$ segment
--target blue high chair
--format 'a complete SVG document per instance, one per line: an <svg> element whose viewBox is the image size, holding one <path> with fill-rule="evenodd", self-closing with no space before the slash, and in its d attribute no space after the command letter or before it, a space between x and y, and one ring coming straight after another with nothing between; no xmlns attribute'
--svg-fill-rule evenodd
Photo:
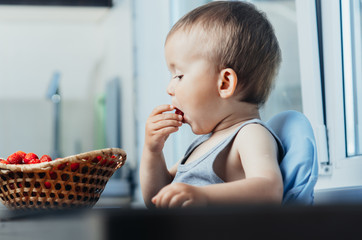
<svg viewBox="0 0 362 240"><path fill-rule="evenodd" d="M273 117L266 123L280 139L284 149L284 155L280 164L280 168L283 179L284 188L283 205L299 204L302 205L312 205L314 200L314 188L318 178L318 169L317 152L315 139L311 125L308 119L301 113L291 110L289 111L281 112Z"/></svg>

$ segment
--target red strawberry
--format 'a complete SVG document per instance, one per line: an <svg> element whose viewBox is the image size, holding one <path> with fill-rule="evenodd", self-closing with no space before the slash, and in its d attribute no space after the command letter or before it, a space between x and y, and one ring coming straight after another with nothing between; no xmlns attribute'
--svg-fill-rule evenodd
<svg viewBox="0 0 362 240"><path fill-rule="evenodd" d="M26 155L26 153L22 151L17 151L16 154L18 154L23 160Z"/></svg>
<svg viewBox="0 0 362 240"><path fill-rule="evenodd" d="M180 110L176 108L175 113L182 116L185 114Z"/></svg>
<svg viewBox="0 0 362 240"><path fill-rule="evenodd" d="M48 155L44 155L40 158L40 162L51 162L52 160L50 156Z"/></svg>
<svg viewBox="0 0 362 240"><path fill-rule="evenodd" d="M34 159L29 160L28 164L35 164L40 163L40 160L36 158Z"/></svg>
<svg viewBox="0 0 362 240"><path fill-rule="evenodd" d="M38 159L38 156L36 154L32 153L27 153L29 154L26 154L23 160L24 165L25 164L29 164L30 160L37 159Z"/></svg>
<svg viewBox="0 0 362 240"><path fill-rule="evenodd" d="M75 171L79 169L79 165L81 164L78 163L73 163L70 165L71 171Z"/></svg>
<svg viewBox="0 0 362 240"><path fill-rule="evenodd" d="M67 163L62 163L64 164L59 164L58 167L59 170L62 170L66 167Z"/></svg>
<svg viewBox="0 0 362 240"><path fill-rule="evenodd" d="M175 114L181 115L183 118L184 114L181 110L180 110L177 108L175 110ZM184 122L184 119L182 119L182 122Z"/></svg>
<svg viewBox="0 0 362 240"><path fill-rule="evenodd" d="M4 159L2 160L0 160L0 163L4 164L8 164L8 161Z"/></svg>
<svg viewBox="0 0 362 240"><path fill-rule="evenodd" d="M44 182L44 186L48 189L51 188L51 183L49 182Z"/></svg>
<svg viewBox="0 0 362 240"><path fill-rule="evenodd" d="M8 163L11 164L21 164L22 162L22 158L16 153L14 153L10 155L7 159Z"/></svg>
<svg viewBox="0 0 362 240"><path fill-rule="evenodd" d="M105 160L100 161L99 165L102 166L103 166L107 163L107 159L103 159Z"/></svg>
<svg viewBox="0 0 362 240"><path fill-rule="evenodd" d="M93 159L92 162L92 163L96 163L95 164L101 161L102 159L102 157L100 156L95 156L97 157Z"/></svg>

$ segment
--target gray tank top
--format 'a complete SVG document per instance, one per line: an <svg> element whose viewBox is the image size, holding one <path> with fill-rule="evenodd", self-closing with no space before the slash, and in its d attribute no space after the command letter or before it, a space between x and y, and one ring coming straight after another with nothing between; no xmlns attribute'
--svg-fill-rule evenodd
<svg viewBox="0 0 362 240"><path fill-rule="evenodd" d="M211 134L204 135L197 138L189 147L186 152L184 157L181 161L178 167L173 183L180 182L196 186L202 186L212 184L223 183L224 181L220 178L216 174L213 169L213 164L216 159L224 157L230 151L233 141L240 129L249 124L257 123L263 126L273 135L277 142L279 150L279 156L282 155L283 149L281 143L279 139L272 130L259 119L252 119L242 124L234 133L227 137L201 157L189 163L185 164L187 159L196 147L211 137Z"/></svg>

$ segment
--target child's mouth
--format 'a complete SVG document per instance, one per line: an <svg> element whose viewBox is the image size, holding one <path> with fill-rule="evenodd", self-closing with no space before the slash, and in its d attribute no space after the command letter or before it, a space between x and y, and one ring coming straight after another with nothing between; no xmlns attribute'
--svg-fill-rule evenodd
<svg viewBox="0 0 362 240"><path fill-rule="evenodd" d="M180 110L177 108L175 110L175 114L181 115L183 118L184 114L181 110ZM182 120L183 123L185 123L184 118Z"/></svg>

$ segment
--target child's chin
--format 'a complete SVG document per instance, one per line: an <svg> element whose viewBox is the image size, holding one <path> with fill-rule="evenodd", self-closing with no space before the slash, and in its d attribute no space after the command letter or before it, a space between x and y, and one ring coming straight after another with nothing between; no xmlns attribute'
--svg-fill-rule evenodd
<svg viewBox="0 0 362 240"><path fill-rule="evenodd" d="M191 128L192 132L197 135L204 135L209 133L210 132L206 132L202 129L196 127L188 123L187 123Z"/></svg>

